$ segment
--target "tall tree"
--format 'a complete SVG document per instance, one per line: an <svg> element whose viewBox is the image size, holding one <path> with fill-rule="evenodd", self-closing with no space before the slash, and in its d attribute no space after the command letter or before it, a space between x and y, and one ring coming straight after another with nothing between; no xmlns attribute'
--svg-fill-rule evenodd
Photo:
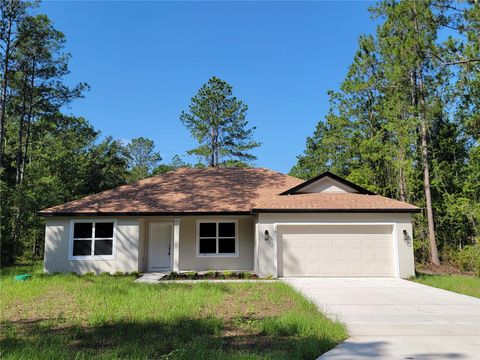
<svg viewBox="0 0 480 360"><path fill-rule="evenodd" d="M375 9L376 14L384 18L384 22L378 32L378 38L382 54L386 53L384 57L385 61L385 67L391 69L391 80L399 80L402 85L405 77L409 75L410 81L411 105L409 113L417 120L419 128L419 148L423 174L423 183L431 261L435 266L440 264L437 246L432 200L429 137L433 114L430 110L433 98L436 94L434 83L438 74L434 65L435 60L430 54L437 52L438 47L435 42L439 28L439 22L434 14L428 1L406 0L400 2L388 1L383 1ZM408 90L402 86L401 91ZM437 110L436 105L433 110ZM392 52L395 56L391 56Z"/></svg>
<svg viewBox="0 0 480 360"><path fill-rule="evenodd" d="M53 114L57 113L61 106L81 96L87 85L82 83L71 89L64 85L60 80L69 72L68 65L69 55L62 52L65 42L64 34L55 29L47 16L43 15L26 16L19 27L18 44L14 55L16 76L12 84L13 90L12 99L15 113L18 118L18 145L16 153L16 183L20 184L23 178L30 144L32 122L40 115Z"/></svg>
<svg viewBox="0 0 480 360"><path fill-rule="evenodd" d="M65 42L64 35L54 28L47 16L42 15L25 16L17 27L18 31L15 46L15 52L11 54L14 66L15 75L11 82L10 108L12 120L16 120L14 124L17 129L17 136L15 156L15 185L13 192L12 242L14 253L21 231L21 220L25 202L25 190L22 186L27 164L34 121L40 116L52 115L58 112L61 106L80 96L86 85L80 84L72 89L69 88L60 81L68 72L68 62L69 56L62 52Z"/></svg>
<svg viewBox="0 0 480 360"><path fill-rule="evenodd" d="M14 52L17 41L17 29L19 24L26 14L27 9L31 4L20 0L0 0L0 45L1 75L0 104L0 169L3 169L3 161L5 132L6 112L7 106L9 82L12 77L12 53Z"/></svg>
<svg viewBox="0 0 480 360"><path fill-rule="evenodd" d="M111 136L107 136L104 140L97 144L91 144L86 155L85 167L86 171L85 180L83 191L88 194L91 194L114 188L127 183L129 173L128 168L129 154L121 142L112 138Z"/></svg>
<svg viewBox="0 0 480 360"><path fill-rule="evenodd" d="M156 167L152 172L152 175L156 175L176 170L181 168L185 168L192 167L192 164L187 163L183 160L181 156L177 154L175 154L172 158L169 164L161 164Z"/></svg>
<svg viewBox="0 0 480 360"><path fill-rule="evenodd" d="M64 79L68 72L69 54L64 53L65 36L54 27L46 15L30 15L30 3L14 0L0 0L1 19L0 26L0 77L1 133L2 143L1 147L0 216L0 260L3 266L13 263L18 259L24 260L41 257L43 245L44 219L36 215L41 209L125 184L129 173L128 165L129 155L120 141L108 137L99 142L99 133L83 118L63 115L61 111L64 105L81 96L86 87L83 83L73 87L66 86Z"/></svg>
<svg viewBox="0 0 480 360"><path fill-rule="evenodd" d="M422 241L415 242L420 261L426 253L433 264L439 264L438 247L445 250L443 258L447 259L451 247L471 243L479 234L475 227L478 200L466 201L465 189L470 189L471 169L475 169L475 157L478 144L478 115L480 92L480 62L478 34L480 27L480 4L458 6L451 0L384 0L370 9L373 15L381 20L375 35L360 37L358 50L338 92L330 92L331 108L325 120L319 123L313 137L308 138L305 153L301 155L290 173L303 177L310 177L328 168L379 193L415 203L425 210L422 214L415 217L416 229L421 239L427 239L425 249ZM438 40L438 34L444 28L453 35L445 42Z"/></svg>
<svg viewBox="0 0 480 360"><path fill-rule="evenodd" d="M243 166L257 158L249 151L261 145L252 139L255 127L248 128L248 122L246 118L248 107L234 96L232 86L217 77L212 77L207 83L202 86L198 92L191 100L188 113L183 111L180 116L181 121L190 131L192 135L199 143L198 147L187 152L196 155L206 160L209 166L214 167L225 165L236 165Z"/></svg>
<svg viewBox="0 0 480 360"><path fill-rule="evenodd" d="M143 179L151 175L153 170L156 168L162 159L160 153L155 151L155 144L152 140L142 137L132 139L130 143L127 146L127 150L130 158L129 165L130 173L128 177L128 181L131 182Z"/></svg>

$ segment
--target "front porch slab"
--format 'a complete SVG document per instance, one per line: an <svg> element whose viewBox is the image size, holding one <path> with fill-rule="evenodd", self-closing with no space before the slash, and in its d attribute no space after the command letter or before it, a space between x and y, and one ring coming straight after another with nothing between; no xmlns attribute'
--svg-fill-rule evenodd
<svg viewBox="0 0 480 360"><path fill-rule="evenodd" d="M152 272L150 273L145 273L135 280L134 282L141 283L158 283L162 278L170 273L171 272Z"/></svg>

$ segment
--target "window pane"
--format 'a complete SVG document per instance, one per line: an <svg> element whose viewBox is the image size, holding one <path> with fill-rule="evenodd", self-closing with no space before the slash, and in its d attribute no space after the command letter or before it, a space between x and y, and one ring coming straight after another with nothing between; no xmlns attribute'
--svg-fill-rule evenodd
<svg viewBox="0 0 480 360"><path fill-rule="evenodd" d="M113 241L111 240L96 240L95 242L94 255L112 255L112 249Z"/></svg>
<svg viewBox="0 0 480 360"><path fill-rule="evenodd" d="M216 223L200 223L200 237L216 237Z"/></svg>
<svg viewBox="0 0 480 360"><path fill-rule="evenodd" d="M199 239L199 252L202 254L212 254L216 253L216 239L214 238L202 238L204 239Z"/></svg>
<svg viewBox="0 0 480 360"><path fill-rule="evenodd" d="M73 243L73 256L90 256L91 254L91 247L92 241L90 240L74 240Z"/></svg>
<svg viewBox="0 0 480 360"><path fill-rule="evenodd" d="M232 254L235 253L235 239L233 238L220 238L219 241L219 253L224 253L224 254L228 253Z"/></svg>
<svg viewBox="0 0 480 360"><path fill-rule="evenodd" d="M219 223L219 237L235 237L235 223L233 222L231 223Z"/></svg>
<svg viewBox="0 0 480 360"><path fill-rule="evenodd" d="M92 236L92 223L75 223L74 226L74 238L91 238Z"/></svg>
<svg viewBox="0 0 480 360"><path fill-rule="evenodd" d="M102 223L97 222L95 225L95 238L113 238L113 224L112 222L108 222Z"/></svg>

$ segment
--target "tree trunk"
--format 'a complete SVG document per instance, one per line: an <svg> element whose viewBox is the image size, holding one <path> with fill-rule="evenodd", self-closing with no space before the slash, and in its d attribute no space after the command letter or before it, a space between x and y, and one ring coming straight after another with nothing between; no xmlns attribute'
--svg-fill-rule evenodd
<svg viewBox="0 0 480 360"><path fill-rule="evenodd" d="M19 117L18 141L18 145L16 155L16 173L15 184L17 185L21 183L22 179L22 174L21 176L22 168L22 163L24 159L23 152L24 145L23 141L24 135L24 125L27 109L27 85L28 83L27 74L24 74L23 88L22 111Z"/></svg>
<svg viewBox="0 0 480 360"><path fill-rule="evenodd" d="M419 116L420 120L421 156L421 160L423 171L423 181L426 206L428 229L430 252L430 262L435 265L440 265L440 263L436 241L435 229L433 212L431 194L430 173L428 159L428 126L426 113L425 92L422 63L421 65L420 63L412 73L412 81L415 86L413 90L416 111ZM420 37L420 30L418 22L416 5L413 1L414 23L415 30ZM424 57L424 50L419 48L417 43L416 48L419 60Z"/></svg>
<svg viewBox="0 0 480 360"><path fill-rule="evenodd" d="M9 69L10 53L11 39L12 23L11 19L9 21L6 38L6 43L4 59L3 70L3 80L1 97L0 102L1 109L0 114L0 169L3 169L3 155L4 151L5 131L6 112L7 96Z"/></svg>
<svg viewBox="0 0 480 360"><path fill-rule="evenodd" d="M400 153L400 157L399 176L399 190L400 200L405 202L406 200L407 202L406 189L406 184L404 168L403 161L404 161L403 156L403 152L401 149Z"/></svg>
<svg viewBox="0 0 480 360"><path fill-rule="evenodd" d="M432 264L436 265L440 265L440 263L436 241L433 213L431 195L431 190L428 157L427 130L426 118L422 118L421 123L421 155L423 171L424 186L424 190L426 203L426 207L428 227L428 231L430 248L430 260Z"/></svg>
<svg viewBox="0 0 480 360"><path fill-rule="evenodd" d="M34 88L36 73L36 61L34 60L32 64L30 83L29 102L29 107L28 112L26 115L26 129L24 146L20 170L20 184L22 183L25 175L25 170L28 159L28 152L30 143L31 127L32 120L34 107Z"/></svg>
<svg viewBox="0 0 480 360"><path fill-rule="evenodd" d="M216 165L218 168L219 164L219 148L218 135L218 131L216 132L215 141L215 151Z"/></svg>
<svg viewBox="0 0 480 360"><path fill-rule="evenodd" d="M418 113L420 116L421 126L421 159L423 171L424 189L426 204L426 206L430 252L430 259L431 263L438 266L440 263L436 241L436 238L432 204L431 193L430 174L428 158L428 130L426 114L425 94L424 89L423 73L420 67L417 72L418 74L418 93L419 109Z"/></svg>
<svg viewBox="0 0 480 360"><path fill-rule="evenodd" d="M211 133L211 156L210 165L211 167L215 167L215 131L213 127L212 126Z"/></svg>

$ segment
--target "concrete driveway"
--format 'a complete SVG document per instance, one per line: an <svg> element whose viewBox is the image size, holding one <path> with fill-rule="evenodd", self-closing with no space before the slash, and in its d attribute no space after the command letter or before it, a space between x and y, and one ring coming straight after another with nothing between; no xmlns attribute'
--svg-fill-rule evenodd
<svg viewBox="0 0 480 360"><path fill-rule="evenodd" d="M347 325L351 337L318 359L325 360L378 359L386 360L395 359L440 360L445 359L480 360L480 299L462 295L400 279L380 278L285 278L283 280L311 299L329 317L340 320Z"/></svg>

